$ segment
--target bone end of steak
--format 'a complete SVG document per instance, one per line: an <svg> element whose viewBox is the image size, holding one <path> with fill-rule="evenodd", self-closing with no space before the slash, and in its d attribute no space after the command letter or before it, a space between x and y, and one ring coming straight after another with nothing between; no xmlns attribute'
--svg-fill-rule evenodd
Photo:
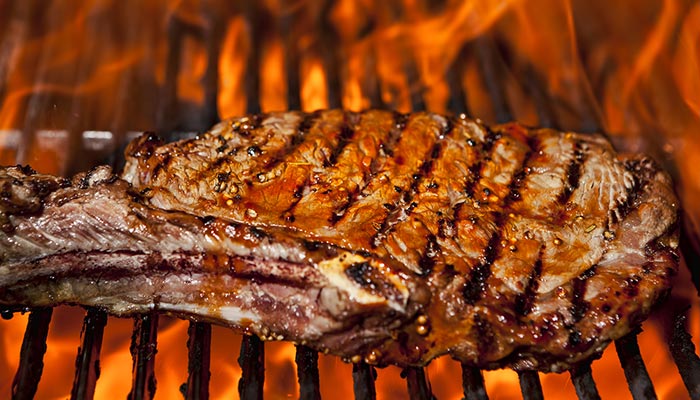
<svg viewBox="0 0 700 400"><path fill-rule="evenodd" d="M282 231L265 230L214 218L199 218L183 213L162 211L144 206L130 185L114 176L107 166L73 178L72 185L54 185L51 193L45 193L44 176L24 173L16 169L0 173L0 183L28 199L42 195L42 212L36 215L33 201L26 201L26 210L18 206L4 212L12 231L0 233L0 285L3 289L0 304L43 306L73 304L97 306L120 316L157 310L232 327L244 333L257 335L265 339L304 342L320 350L331 349L338 354L349 358L362 348L390 339L390 333L416 312L415 294L425 290L405 278L406 274L383 260L322 243L313 243L291 237Z"/></svg>

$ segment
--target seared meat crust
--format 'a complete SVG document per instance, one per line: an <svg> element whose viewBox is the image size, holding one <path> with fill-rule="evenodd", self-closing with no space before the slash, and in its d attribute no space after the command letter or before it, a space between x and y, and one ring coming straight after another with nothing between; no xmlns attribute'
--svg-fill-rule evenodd
<svg viewBox="0 0 700 400"><path fill-rule="evenodd" d="M216 277L206 290L225 294L228 282L220 276L236 276L236 287L275 282L278 290L310 287L305 303L327 318L316 331L300 329L294 314L271 314L253 323L220 312L227 299L203 306L200 298L172 301L181 307L162 307L159 301L145 301L134 309L106 306L117 314L154 307L194 315L267 337L269 332L350 358L357 356L382 364L420 365L443 354L486 369L508 365L518 369L562 370L594 354L638 325L667 291L677 267L677 201L668 176L644 156L616 154L604 137L521 127L515 123L488 128L476 121L424 113L406 115L383 111L355 113L332 110L308 114L293 112L244 117L222 122L198 138L167 144L150 134L137 139L127 148L127 162L122 177L132 188L115 190L127 184L119 180L85 188L77 186L57 190L81 193L100 187L139 215L156 215L165 225L184 219L263 232L282 249L325 249L322 256L292 259L257 244L245 245L256 250L255 269L267 278L240 277L219 262L203 270L203 276ZM205 241L207 246L164 240L169 233L152 229L152 219L141 220L147 235L124 240L105 250L77 237L73 250L53 247L36 256L3 254L0 286L16 288L0 302L35 302L34 296L7 278L13 271L67 254L100 252L114 258L133 257L131 268L143 275L181 276L213 254L241 257L231 249L226 229L211 237L205 223L188 225L187 232ZM65 211L50 197L42 212L30 217L9 209L3 214L15 231L2 238L3 246L38 222L32 218L54 218ZM341 303L354 311L332 314L317 293L330 290L345 294ZM106 236L135 231L133 226L110 225L102 230ZM336 277L307 281L298 277L317 274L332 269ZM235 306L255 309L254 293ZM284 296L273 296L269 307L286 304ZM87 302L80 296L43 301ZM143 259L156 256L159 268ZM342 253L351 261L341 261L335 256ZM196 283L178 283L194 289ZM264 296L268 287L255 293ZM79 279L67 272L66 279Z"/></svg>

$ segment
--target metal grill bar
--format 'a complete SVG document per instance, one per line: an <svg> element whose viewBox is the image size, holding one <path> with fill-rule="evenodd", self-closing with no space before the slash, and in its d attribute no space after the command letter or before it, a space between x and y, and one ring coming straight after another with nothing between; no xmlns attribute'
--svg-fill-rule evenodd
<svg viewBox="0 0 700 400"><path fill-rule="evenodd" d="M259 93L260 85L259 71L260 67L260 54L259 50L262 36L261 31L263 21L260 11L254 2L246 2L244 8L245 17L248 23L248 35L250 42L244 79L245 92L247 97L246 110L247 114L255 114L261 111L260 97Z"/></svg>
<svg viewBox="0 0 700 400"><path fill-rule="evenodd" d="M615 341L615 345L619 359L624 371L629 387L634 399L657 399L655 391L640 353L640 350L637 341L637 332L633 332Z"/></svg>
<svg viewBox="0 0 700 400"><path fill-rule="evenodd" d="M238 362L242 370L242 374L238 384L239 396L241 400L259 400L263 398L264 370L264 349L263 342L256 336L246 336L242 338L240 357L239 355Z"/></svg>
<svg viewBox="0 0 700 400"><path fill-rule="evenodd" d="M673 333L670 344L671 353L684 383L692 399L700 399L700 358L695 351L695 346L690 335L686 330L687 319L686 315L681 314L675 319Z"/></svg>
<svg viewBox="0 0 700 400"><path fill-rule="evenodd" d="M425 111L427 107L423 97L423 90L424 90L417 66L413 60L409 60L405 65L404 70L407 78L410 100L413 111Z"/></svg>
<svg viewBox="0 0 700 400"><path fill-rule="evenodd" d="M281 31L284 38L285 58L285 67L287 87L287 108L290 110L301 110L301 99L300 95L301 91L299 64L299 54L297 46L297 39L293 32L293 23L294 19L291 11L283 14L280 20Z"/></svg>
<svg viewBox="0 0 700 400"><path fill-rule="evenodd" d="M481 400L488 400L488 396L484 386L484 380L482 371L476 368L463 364L462 365L462 380L463 392L466 399Z"/></svg>
<svg viewBox="0 0 700 400"><path fill-rule="evenodd" d="M205 400L209 398L210 362L211 330L211 325L207 323L197 322L190 322L188 330L188 380L186 384L186 399L191 400Z"/></svg>
<svg viewBox="0 0 700 400"><path fill-rule="evenodd" d="M372 108L386 108L382 95L382 90L377 63L377 56L375 51L373 51L367 62L369 65L367 74L369 82L367 82L368 94L371 109Z"/></svg>
<svg viewBox="0 0 700 400"><path fill-rule="evenodd" d="M502 58L497 52L495 40L490 36L484 34L474 40L474 51L476 55L481 74L494 109L496 120L499 123L507 122L513 120L513 114L508 102L502 80L504 67Z"/></svg>
<svg viewBox="0 0 700 400"><path fill-rule="evenodd" d="M423 368L413 367L408 367L401 373L407 380L409 398L412 400L427 400L434 399L429 382Z"/></svg>
<svg viewBox="0 0 700 400"><path fill-rule="evenodd" d="M206 129L220 120L217 103L218 102L219 68L219 62L221 43L223 38L224 26L224 22L216 9L205 8L205 12L207 17L208 23L204 30L203 36L205 42L207 58L207 67L203 78L204 96L204 101L202 113L203 129Z"/></svg>
<svg viewBox="0 0 700 400"><path fill-rule="evenodd" d="M326 81L328 102L329 108L338 108L342 107L342 87L340 77L338 46L337 47L338 39L335 28L330 22L330 12L333 5L333 0L324 1L322 9L319 15L321 21L318 21L319 31L320 49L322 53L322 58L326 75Z"/></svg>
<svg viewBox="0 0 700 400"><path fill-rule="evenodd" d="M600 396L592 376L591 364L589 361L578 366L571 370L571 376L578 398L582 400L599 400Z"/></svg>
<svg viewBox="0 0 700 400"><path fill-rule="evenodd" d="M132 355L133 362L132 373L133 371L132 388L128 396L128 400L136 400L151 399L154 397L156 388L156 380L154 372L155 357L157 350L157 336L158 316L155 312L135 317L134 328L130 350Z"/></svg>
<svg viewBox="0 0 700 400"><path fill-rule="evenodd" d="M552 108L552 104L549 100L545 89L539 77L531 66L527 65L524 69L522 75L526 77L525 82L526 88L535 106L538 117L538 124L542 127L560 128L559 123L554 111Z"/></svg>
<svg viewBox="0 0 700 400"><path fill-rule="evenodd" d="M161 99L159 105L157 119L158 132L166 132L174 130L177 125L177 120L172 117L178 115L176 111L177 107L177 79L180 69L183 37L186 25L189 29L194 29L194 27L182 21L179 18L175 17L168 21L167 30L167 50L165 76L165 80L162 89Z"/></svg>
<svg viewBox="0 0 700 400"><path fill-rule="evenodd" d="M300 400L321 400L318 364L318 354L316 351L305 346L297 345L295 360L297 367L298 382L300 389Z"/></svg>
<svg viewBox="0 0 700 400"><path fill-rule="evenodd" d="M466 94L462 82L461 78L464 72L465 63L464 60L466 56L465 52L466 48L465 46L460 52L450 66L446 73L446 78L447 84L450 89L450 95L448 105L448 109L458 113L463 113L466 115L471 115L467 102Z"/></svg>
<svg viewBox="0 0 700 400"><path fill-rule="evenodd" d="M544 398L541 384L538 373L535 371L524 371L522 372L518 372L522 395L525 400L543 400Z"/></svg>
<svg viewBox="0 0 700 400"><path fill-rule="evenodd" d="M12 384L12 396L13 400L32 399L36 392L44 367L43 358L47 348L46 341L50 322L52 314L52 308L37 308L32 311L29 317L20 353L20 363Z"/></svg>
<svg viewBox="0 0 700 400"><path fill-rule="evenodd" d="M361 362L353 364L353 386L354 396L356 400L376 400L375 378L377 377L375 368L364 362Z"/></svg>
<svg viewBox="0 0 700 400"><path fill-rule="evenodd" d="M71 393L71 399L93 399L96 382L99 377L100 373L99 361L104 329L107 322L107 313L93 307L88 307L86 315L84 319L82 334L83 340L76 359L76 372Z"/></svg>

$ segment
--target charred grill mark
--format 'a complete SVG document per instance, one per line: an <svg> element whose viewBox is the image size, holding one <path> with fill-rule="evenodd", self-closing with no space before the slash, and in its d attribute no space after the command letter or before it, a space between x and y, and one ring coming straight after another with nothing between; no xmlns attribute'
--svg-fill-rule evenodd
<svg viewBox="0 0 700 400"><path fill-rule="evenodd" d="M521 167L514 175L509 185L509 195L505 198L503 207L504 209L516 202L522 199L520 189L523 183L532 170L528 165L532 156L538 153L540 145L539 141L534 138L528 138L527 143L530 150L524 156Z"/></svg>
<svg viewBox="0 0 700 400"><path fill-rule="evenodd" d="M494 212L494 224L497 228L492 234L486 247L483 252L482 261L470 272L470 277L465 286L463 293L465 299L468 304L473 305L480 300L486 289L486 283L492 272L491 268L493 264L499 257L502 249L501 241L505 224L505 217L508 213L510 205L521 199L519 189L530 171L528 164L533 155L538 153L539 147L539 142L533 138L526 140L529 150L524 157L519 170L513 174L509 187L509 195L504 198L502 206L499 212ZM493 138L490 144L486 145L489 141L485 141L485 145L489 150L493 148L493 143L500 138L500 134L492 134L490 130L489 137ZM538 285L539 276L530 284Z"/></svg>
<svg viewBox="0 0 700 400"><path fill-rule="evenodd" d="M405 129L409 119L410 119L410 114L406 114L395 111L394 113L393 111L393 116L396 128L399 132L403 132Z"/></svg>
<svg viewBox="0 0 700 400"><path fill-rule="evenodd" d="M159 155L156 157L160 159L159 161L155 166L152 172L152 179L156 179L160 172L167 169L172 159L171 155L168 153L166 153L161 156Z"/></svg>
<svg viewBox="0 0 700 400"><path fill-rule="evenodd" d="M196 172L195 180L201 180L216 173L217 176L223 173L228 173L228 171L216 172L231 161L230 156L236 154L240 151L245 151L251 158L260 156L264 153L260 146L265 144L267 141L256 144L250 144L229 149L228 141L221 135L211 136L210 140L217 140L220 144L216 149L216 158L204 168ZM250 137L252 131L260 128L264 120L268 117L267 114L260 114L247 117L241 120L234 121L231 126L232 131L246 138ZM219 180L217 184L218 192L225 190L226 185ZM190 139L193 143L196 140Z"/></svg>
<svg viewBox="0 0 700 400"><path fill-rule="evenodd" d="M436 262L435 258L437 257L441 250L436 238L435 235L429 234L427 242L425 248L419 261L419 266L421 273L418 275L422 276L426 276L432 273L434 267Z"/></svg>
<svg viewBox="0 0 700 400"><path fill-rule="evenodd" d="M643 189L648 183L651 178L644 171L646 168L645 163L650 161L644 160L633 160L625 163L625 167L633 176L633 183L627 190L625 196L625 200L621 202L613 209L610 212L609 220L614 224L618 223L625 219L637 206L638 201Z"/></svg>
<svg viewBox="0 0 700 400"><path fill-rule="evenodd" d="M539 284L539 280L542 272L542 252L540 251L538 258L535 263L528 279L528 281L524 291L516 296L515 303L515 310L518 316L525 317L532 311L532 308Z"/></svg>
<svg viewBox="0 0 700 400"><path fill-rule="evenodd" d="M569 348L575 348L582 344L583 342L582 335L581 331L574 327L573 326L570 330L570 331L567 344Z"/></svg>
<svg viewBox="0 0 700 400"><path fill-rule="evenodd" d="M446 123L441 133L437 142L433 146L430 152L430 158L423 161L417 172L413 176L413 181L411 185L411 197L418 193L420 183L431 174L435 163L442 154L442 148L444 139L449 136L452 132L454 125L450 119L446 119Z"/></svg>
<svg viewBox="0 0 700 400"><path fill-rule="evenodd" d="M272 240L273 237L265 231L253 226L251 226L248 230L248 231L255 239L260 240L269 239L267 240Z"/></svg>
<svg viewBox="0 0 700 400"><path fill-rule="evenodd" d="M351 142L355 133L354 122L356 118L356 114L347 112L344 116L343 123L341 127L337 145L332 149L331 154L325 165L326 167L336 165L338 158L347 145Z"/></svg>
<svg viewBox="0 0 700 400"><path fill-rule="evenodd" d="M596 265L589 268L572 281L572 295L570 311L573 319L577 323L584 317L590 306L588 302L584 300L588 280L594 276L596 272Z"/></svg>
<svg viewBox="0 0 700 400"><path fill-rule="evenodd" d="M486 283L492 272L491 267L493 263L497 258L500 252L500 248L502 220L501 214L496 215L496 224L499 228L492 235L483 253L482 260L478 265L473 268L463 290L463 296L468 305L475 305L477 301L481 299L486 290Z"/></svg>
<svg viewBox="0 0 700 400"><path fill-rule="evenodd" d="M618 205L615 209L612 210L611 218L615 224L616 223L622 221L633 209L633 205L637 199L642 187L639 180L635 176L633 185L627 190L626 196L626 200Z"/></svg>
<svg viewBox="0 0 700 400"><path fill-rule="evenodd" d="M446 122L437 140L431 149L429 159L423 161L416 172L412 174L412 180L409 191L404 191L401 200L402 203L395 209L387 213L381 224L380 228L371 240L371 246L374 248L378 247L383 239L391 232L400 221L399 219L394 217L399 213L403 213L408 216L418 205L413 199L420 189L420 185L426 177L431 174L435 163L443 153L442 148L444 139L449 136L452 132L454 125L450 119L446 119Z"/></svg>
<svg viewBox="0 0 700 400"><path fill-rule="evenodd" d="M401 137L408 121L409 115L393 112L393 123L394 127L389 132L386 142L380 142L379 145L381 152L377 152L380 156L372 160L370 164L370 168L369 179L367 179L362 187L348 194L348 199L346 203L336 209L330 218L329 222L333 225L337 224L343 217L348 209L356 203L360 195L373 181L379 171L380 161L382 152L386 157L392 158L394 149ZM398 193L402 190L400 187L395 187Z"/></svg>
<svg viewBox="0 0 700 400"><path fill-rule="evenodd" d="M264 167L269 170L277 166L286 160L288 156L304 143L308 133L322 114L318 110L312 113L308 113L304 114L302 119L300 120L290 141L290 144L276 154L272 156L271 161Z"/></svg>
<svg viewBox="0 0 700 400"><path fill-rule="evenodd" d="M234 132L244 137L249 137L251 134L251 132L256 130L262 126L262 122L267 119L268 115L263 113L259 113L234 121L231 127Z"/></svg>
<svg viewBox="0 0 700 400"><path fill-rule="evenodd" d="M390 130L388 138L385 144L381 142L380 147L382 151L386 156L390 157L394 156L393 152L395 147L401 138L409 120L410 116L409 114L402 114L394 111L393 116L393 120L394 128ZM378 172L375 169L379 167L375 165L373 172L374 173Z"/></svg>
<svg viewBox="0 0 700 400"><path fill-rule="evenodd" d="M577 140L574 144L573 155L572 159L567 167L566 174L566 185L558 197L559 204L566 204L575 190L578 188L581 174L586 156L581 141Z"/></svg>
<svg viewBox="0 0 700 400"><path fill-rule="evenodd" d="M364 289L376 295L383 297L400 297L399 291L384 278L378 270L373 267L369 262L361 262L359 263L354 263L347 267L344 272L347 277L359 285Z"/></svg>
<svg viewBox="0 0 700 400"><path fill-rule="evenodd" d="M474 147L476 152L482 157L469 167L469 177L468 175L464 187L464 193L470 198L474 198L474 191L477 184L480 180L484 161L487 161L491 157L490 153L496 141L500 139L503 135L499 132L495 132L488 127L484 127L487 132L484 142L478 145L473 139L468 139L467 143L470 147Z"/></svg>
<svg viewBox="0 0 700 400"><path fill-rule="evenodd" d="M310 180L308 176L302 185L296 187L293 195L294 199L288 208L282 213L282 217L286 222L291 223L295 222L294 210L301 200L306 189L310 184Z"/></svg>

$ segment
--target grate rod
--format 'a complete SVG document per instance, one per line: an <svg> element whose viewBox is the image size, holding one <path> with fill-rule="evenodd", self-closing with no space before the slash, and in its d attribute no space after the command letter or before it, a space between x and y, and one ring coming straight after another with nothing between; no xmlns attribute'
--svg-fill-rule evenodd
<svg viewBox="0 0 700 400"><path fill-rule="evenodd" d="M615 347L632 395L635 400L648 399L656 399L657 397L653 386L641 356L637 340L637 332L633 332L615 341Z"/></svg>
<svg viewBox="0 0 700 400"><path fill-rule="evenodd" d="M246 69L244 77L244 85L247 98L246 109L246 114L255 114L260 113L261 109L260 98L260 78L259 74L260 66L260 54L259 49L261 45L262 33L260 30L264 25L261 13L256 3L245 3L244 14L248 24L247 27L250 41L249 50L247 57Z"/></svg>
<svg viewBox="0 0 700 400"><path fill-rule="evenodd" d="M592 376L591 363L587 362L576 367L570 371L572 379L578 398L582 400L599 400L600 396Z"/></svg>
<svg viewBox="0 0 700 400"><path fill-rule="evenodd" d="M219 74L219 63L221 44L223 37L224 24L219 14L214 10L208 9L206 12L207 22L207 27L204 31L207 59L207 65L203 79L204 95L204 102L202 112L202 122L208 127L220 121L217 104L218 100Z"/></svg>
<svg viewBox="0 0 700 400"><path fill-rule="evenodd" d="M472 367L462 363L462 383L465 399L476 400L488 400L488 395L485 389L483 375L482 371L477 368Z"/></svg>
<svg viewBox="0 0 700 400"><path fill-rule="evenodd" d="M353 364L353 387L354 395L356 400L375 400L376 396L375 381L377 376L375 368L364 362L361 362Z"/></svg>
<svg viewBox="0 0 700 400"><path fill-rule="evenodd" d="M259 400L263 398L264 368L264 346L262 341L256 336L246 336L242 338L241 351L238 360L242 370L242 374L238 384L239 396L241 400Z"/></svg>
<svg viewBox="0 0 700 400"><path fill-rule="evenodd" d="M181 123L178 118L177 107L177 77L181 67L181 59L183 36L182 21L177 18L173 18L168 21L167 30L167 47L165 75L164 84L162 88L160 100L158 105L156 121L158 132L167 132L172 130Z"/></svg>
<svg viewBox="0 0 700 400"><path fill-rule="evenodd" d="M52 308L37 308L32 311L29 316L20 353L20 363L12 384L12 399L16 400L29 399L33 399L44 367L43 358L47 348L46 341L50 322L52 314Z"/></svg>
<svg viewBox="0 0 700 400"><path fill-rule="evenodd" d="M402 371L402 376L405 376L407 380L408 390L410 400L427 400L434 399L431 389L423 368L415 367L408 367Z"/></svg>
<svg viewBox="0 0 700 400"><path fill-rule="evenodd" d="M506 97L505 89L501 80L504 68L503 61L498 53L495 41L491 36L484 34L474 40L474 49L484 82L495 112L496 122L501 123L512 121L514 118Z"/></svg>
<svg viewBox="0 0 700 400"><path fill-rule="evenodd" d="M680 315L675 318L673 334L670 343L670 348L672 356L677 366L683 381L692 399L700 399L700 358L695 351L695 347L692 341L692 336L686 331L687 315Z"/></svg>
<svg viewBox="0 0 700 400"><path fill-rule="evenodd" d="M560 129L560 124L552 107L553 102L548 97L547 91L540 77L531 65L526 65L522 74L525 78L525 86L535 107L538 118L538 125L542 127L553 128Z"/></svg>
<svg viewBox="0 0 700 400"><path fill-rule="evenodd" d="M376 51L374 49L368 61L369 65L367 74L369 82L367 90L371 109L381 109L386 108L382 95L382 89L379 77L379 71Z"/></svg>
<svg viewBox="0 0 700 400"><path fill-rule="evenodd" d="M322 53L322 60L326 74L326 80L328 107L333 109L342 107L342 87L340 73L340 67L339 40L335 25L330 21L330 17L334 4L332 0L323 1L322 9L319 15L320 20L317 22L319 27L319 46Z"/></svg>
<svg viewBox="0 0 700 400"><path fill-rule="evenodd" d="M315 351L305 346L297 345L296 348L296 352L295 361L297 365L297 369L298 381L300 389L300 400L321 400L318 364L318 353Z"/></svg>
<svg viewBox="0 0 700 400"><path fill-rule="evenodd" d="M209 323L197 322L190 322L188 330L188 340L187 344L188 350L188 379L186 385L186 399L191 400L205 400L209 398L210 362L211 332L211 326Z"/></svg>
<svg viewBox="0 0 700 400"><path fill-rule="evenodd" d="M407 78L410 100L413 111L426 111L426 104L423 96L425 88L424 88L418 68L414 60L410 59L406 63L404 67L405 75Z"/></svg>
<svg viewBox="0 0 700 400"><path fill-rule="evenodd" d="M544 400L541 383L537 371L522 371L517 373L519 378L521 388L521 392L525 400Z"/></svg>
<svg viewBox="0 0 700 400"><path fill-rule="evenodd" d="M155 312L135 317L134 328L130 350L132 355L133 362L132 373L133 371L132 388L128 396L128 400L134 400L151 399L155 396L156 382L154 371L155 357L157 350L157 336L158 316Z"/></svg>
<svg viewBox="0 0 700 400"><path fill-rule="evenodd" d="M76 359L76 372L71 393L71 399L93 399L96 382L100 374L100 368L99 363L104 329L107 322L107 313L94 307L88 307L86 315L84 319L82 335L82 343Z"/></svg>
<svg viewBox="0 0 700 400"><path fill-rule="evenodd" d="M445 79L446 79L450 95L448 102L448 109L457 114L462 113L467 115L471 115L468 105L466 92L462 84L462 78L464 71L465 48L463 48L450 66L446 73Z"/></svg>
<svg viewBox="0 0 700 400"><path fill-rule="evenodd" d="M284 66L286 74L287 90L287 108L290 110L301 110L301 99L300 95L301 91L299 65L299 60L298 39L293 33L293 23L294 19L292 10L289 10L281 16L280 23L281 31L284 38L284 45L285 55Z"/></svg>

